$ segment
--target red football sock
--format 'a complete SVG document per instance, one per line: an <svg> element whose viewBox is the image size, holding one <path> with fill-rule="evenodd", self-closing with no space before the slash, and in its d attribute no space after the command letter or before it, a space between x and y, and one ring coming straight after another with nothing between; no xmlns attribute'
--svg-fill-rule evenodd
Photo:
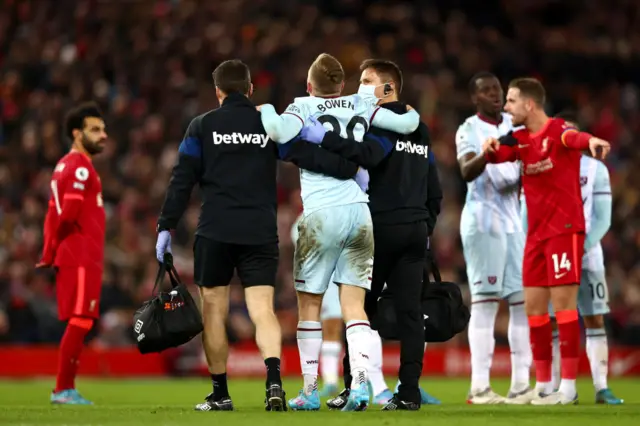
<svg viewBox="0 0 640 426"><path fill-rule="evenodd" d="M561 361L561 379L575 380L577 376L579 361L580 339L580 329L577 309L556 312L556 317L559 333Z"/></svg>
<svg viewBox="0 0 640 426"><path fill-rule="evenodd" d="M536 373L536 380L540 383L546 383L551 382L552 360L552 327L549 315L544 313L544 315L528 316L530 331L530 340Z"/></svg>
<svg viewBox="0 0 640 426"><path fill-rule="evenodd" d="M78 368L80 355L84 345L84 340L93 325L93 320L85 318L74 318L68 322L65 333L61 341L59 353L58 368L55 392L71 389L75 389L75 379Z"/></svg>

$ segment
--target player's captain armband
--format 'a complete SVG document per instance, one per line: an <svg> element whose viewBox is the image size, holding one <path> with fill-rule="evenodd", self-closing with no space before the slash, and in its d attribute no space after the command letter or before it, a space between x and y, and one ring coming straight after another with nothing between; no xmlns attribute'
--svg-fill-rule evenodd
<svg viewBox="0 0 640 426"><path fill-rule="evenodd" d="M568 126L565 124L562 131L561 138L562 144L566 147L572 149L585 150L589 148L589 142L592 137L592 135L588 133L578 131L576 128Z"/></svg>
<svg viewBox="0 0 640 426"><path fill-rule="evenodd" d="M567 146L566 139L569 134L580 132L576 128L565 123L562 126L561 140L564 145Z"/></svg>

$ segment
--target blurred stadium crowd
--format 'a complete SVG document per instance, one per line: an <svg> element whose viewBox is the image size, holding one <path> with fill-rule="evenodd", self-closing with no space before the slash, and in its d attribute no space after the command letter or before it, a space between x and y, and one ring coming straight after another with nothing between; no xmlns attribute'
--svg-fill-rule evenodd
<svg viewBox="0 0 640 426"><path fill-rule="evenodd" d="M252 68L255 104L272 102L281 112L295 96L304 96L307 68L320 51L334 54L353 78L346 93L355 91L359 64L364 58L377 57L396 60L405 73L404 99L418 109L431 130L445 199L433 242L444 277L467 285L459 235L459 219L465 192L455 157L454 135L458 125L474 112L467 93L467 80L478 70L494 71L505 84L515 76L532 75L542 79L549 93L548 110L551 114L570 107L576 110L585 129L613 142L613 152L608 162L614 194L613 227L603 241L611 299L610 337L617 343L640 345L640 150L636 149L640 126L640 4L633 0L425 1L307 0L55 0L5 0L0 17L0 342L57 342L64 328L56 320L55 295L50 273L36 273L33 267L39 258L51 169L68 148L61 132L64 112L78 101L98 100L106 115L110 139L105 152L94 161L102 178L108 222L102 320L96 342L111 346L131 344L131 312L149 297L158 266L154 259L155 223L183 132L192 117L217 106L211 76L212 69L223 60L238 56ZM294 341L297 316L292 276L290 228L301 209L297 168L290 164L280 164L279 223L281 262L277 286L277 305L286 341ZM191 280L193 233L200 207L196 194L174 238L174 252L184 281ZM249 339L254 331L244 308L241 287L233 286L229 330L234 341ZM499 321L497 330L506 342L506 316ZM456 344L467 344L461 335Z"/></svg>

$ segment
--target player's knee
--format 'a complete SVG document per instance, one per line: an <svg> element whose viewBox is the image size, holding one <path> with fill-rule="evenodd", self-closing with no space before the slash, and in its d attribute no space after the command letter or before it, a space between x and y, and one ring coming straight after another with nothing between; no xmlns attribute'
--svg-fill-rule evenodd
<svg viewBox="0 0 640 426"><path fill-rule="evenodd" d="M297 293L298 303L298 309L299 321L312 321L316 322L320 321L320 315L323 296L322 294L307 293L298 291Z"/></svg>
<svg viewBox="0 0 640 426"><path fill-rule="evenodd" d="M583 317L584 325L586 329L599 329L604 328L604 319L603 315L593 315L591 316L585 316Z"/></svg>
<svg viewBox="0 0 640 426"><path fill-rule="evenodd" d="M524 293L525 309L527 316L534 316L549 315L549 290L545 287L524 287Z"/></svg>
<svg viewBox="0 0 640 426"><path fill-rule="evenodd" d="M340 285L340 300L343 319L346 322L354 320L361 320L367 317L364 308L364 303L366 292L364 288L350 285Z"/></svg>
<svg viewBox="0 0 640 426"><path fill-rule="evenodd" d="M549 310L547 304L537 304L534 302L530 302L527 300L525 300L525 311L527 316L534 316L549 315Z"/></svg>
<svg viewBox="0 0 640 426"><path fill-rule="evenodd" d="M578 285L566 285L568 286L552 287L550 291L550 295L553 308L556 313L563 311L572 310L577 310L577 305Z"/></svg>

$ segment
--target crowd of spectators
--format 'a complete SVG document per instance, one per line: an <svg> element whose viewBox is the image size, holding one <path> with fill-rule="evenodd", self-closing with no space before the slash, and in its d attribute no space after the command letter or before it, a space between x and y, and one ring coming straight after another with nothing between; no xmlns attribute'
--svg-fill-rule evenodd
<svg viewBox="0 0 640 426"><path fill-rule="evenodd" d="M270 102L281 112L294 97L305 95L307 68L321 51L336 55L351 78L345 92L355 91L360 61L374 56L396 61L403 68L405 83L402 98L415 107L430 128L445 195L433 243L443 276L467 286L458 225L466 188L456 163L454 137L458 125L474 112L466 89L469 78L480 69L495 72L506 85L510 78L527 75L541 78L548 91L548 110L551 114L570 107L578 112L583 127L614 144L609 161L614 203L613 226L603 241L612 312L608 324L614 342L640 345L640 150L635 149L640 129L640 5L634 0L443 1L291 0L55 0L6 0L0 11L0 342L35 343L57 342L64 328L57 321L52 273L34 271L42 246L42 230L52 168L69 147L61 131L64 112L79 101L97 100L105 113L110 137L105 151L94 160L102 179L107 220L107 240L101 322L94 342L110 346L131 345L131 313L149 296L158 267L154 257L155 223L182 136L188 122L198 114L218 106L210 73L224 59L240 58L251 66L255 104ZM282 259L277 282L277 308L286 341L295 340L296 301L293 289L291 227L301 208L297 168L289 163L279 165L279 233ZM193 232L200 212L196 193L174 239L175 260L185 282L191 281ZM254 330L245 311L241 287L233 285L229 329L233 341L251 339ZM501 341L506 341L506 317L501 314L497 332ZM464 344L463 336L450 344Z"/></svg>

